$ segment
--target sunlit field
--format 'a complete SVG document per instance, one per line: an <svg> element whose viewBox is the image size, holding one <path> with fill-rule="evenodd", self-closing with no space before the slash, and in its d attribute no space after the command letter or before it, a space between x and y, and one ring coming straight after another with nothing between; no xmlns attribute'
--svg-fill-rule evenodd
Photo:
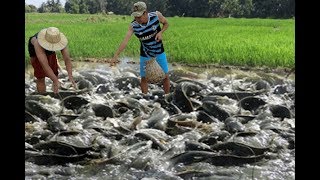
<svg viewBox="0 0 320 180"><path fill-rule="evenodd" d="M252 66L285 67L293 67L295 63L295 19L247 19L225 18L199 18L177 17L167 17L169 24L168 30L164 32L163 37L164 46L169 62L173 62L193 64L210 64L229 65ZM27 46L28 38L43 28L54 26L59 28L68 38L71 57L75 60L87 58L95 58L100 59L112 57L125 35L129 24L133 19L129 16L112 15L94 14L96 15L84 14L59 14L25 13L25 61L28 63L29 58ZM127 47L119 57L133 57L138 59L140 47L138 39L133 35Z"/></svg>

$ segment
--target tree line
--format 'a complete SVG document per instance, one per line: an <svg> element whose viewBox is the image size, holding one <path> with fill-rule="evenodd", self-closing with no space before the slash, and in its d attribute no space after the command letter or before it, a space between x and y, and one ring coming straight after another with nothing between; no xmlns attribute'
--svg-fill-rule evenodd
<svg viewBox="0 0 320 180"><path fill-rule="evenodd" d="M148 11L153 11L158 10L168 17L178 16L183 17L215 17L260 18L291 18L295 16L295 0L160 0L145 0L148 7ZM59 0L47 0L47 2L42 3L38 9L33 5L29 5L25 4L25 12L27 13L31 12L48 13L50 12L55 13L88 14L105 13L123 15L129 15L132 10L132 5L138 0L66 0L64 7Z"/></svg>

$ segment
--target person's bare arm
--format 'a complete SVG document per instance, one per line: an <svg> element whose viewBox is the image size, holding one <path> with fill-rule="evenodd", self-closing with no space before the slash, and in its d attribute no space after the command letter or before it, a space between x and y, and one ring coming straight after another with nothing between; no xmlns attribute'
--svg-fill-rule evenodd
<svg viewBox="0 0 320 180"><path fill-rule="evenodd" d="M66 69L66 70L68 74L69 79L75 89L77 89L75 82L73 78L72 71L72 65L70 55L68 49L68 47L65 47L65 48L61 50L62 56L65 63Z"/></svg>
<svg viewBox="0 0 320 180"><path fill-rule="evenodd" d="M112 65L118 61L118 57L120 54L125 48L133 33L133 29L131 25L129 25L128 30L125 37L124 38L119 47L114 55L114 57L112 59L111 65Z"/></svg>
<svg viewBox="0 0 320 180"><path fill-rule="evenodd" d="M50 66L49 66L47 57L45 53L45 51L40 45L35 37L33 38L32 38L31 42L34 46L36 55L43 69L46 74L53 82L54 88L53 88L55 93L57 93L60 85L58 79L58 78L54 73Z"/></svg>
<svg viewBox="0 0 320 180"><path fill-rule="evenodd" d="M160 22L161 23L163 24L162 29L161 31L157 33L156 37L155 38L157 42L158 40L158 42L162 40L162 33L168 29L169 25L168 21L167 20L162 14L161 12L157 11L156 12Z"/></svg>

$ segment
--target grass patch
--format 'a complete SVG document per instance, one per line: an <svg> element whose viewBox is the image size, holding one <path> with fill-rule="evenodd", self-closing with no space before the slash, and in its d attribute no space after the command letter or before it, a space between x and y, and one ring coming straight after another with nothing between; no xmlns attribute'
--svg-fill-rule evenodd
<svg viewBox="0 0 320 180"><path fill-rule="evenodd" d="M192 64L215 64L228 65L251 66L284 67L293 67L295 63L295 39L294 35L295 27L295 19L255 19L233 18L209 18L167 17L169 24L169 28L163 35L164 46L169 62L178 62ZM54 26L58 27L68 38L71 57L75 60L83 58L111 58L121 42L125 35L129 24L133 19L129 16L94 14L81 14L25 13L25 60L28 64L29 57L27 48L28 38L43 28ZM133 57L137 59L139 56L140 44L137 38L133 36L121 56ZM59 52L57 57L61 58Z"/></svg>

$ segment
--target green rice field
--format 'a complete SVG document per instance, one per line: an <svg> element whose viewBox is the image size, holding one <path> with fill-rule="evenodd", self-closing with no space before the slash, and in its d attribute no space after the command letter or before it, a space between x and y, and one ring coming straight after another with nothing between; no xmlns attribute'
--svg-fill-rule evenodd
<svg viewBox="0 0 320 180"><path fill-rule="evenodd" d="M178 17L167 17L169 24L169 28L163 33L163 40L164 46L169 62L174 62L188 64L213 64L243 66L293 67L295 63L295 19L259 19L225 18L200 18ZM67 37L69 41L69 48L70 54L73 60L78 60L88 58L104 59L112 57L125 35L132 17L128 16L96 14L75 14L31 13L25 13L25 62L29 63L29 58L27 45L29 37L44 28L52 26L58 27ZM133 35L126 48L119 57L131 57L138 59L139 55L140 45L138 39Z"/></svg>

